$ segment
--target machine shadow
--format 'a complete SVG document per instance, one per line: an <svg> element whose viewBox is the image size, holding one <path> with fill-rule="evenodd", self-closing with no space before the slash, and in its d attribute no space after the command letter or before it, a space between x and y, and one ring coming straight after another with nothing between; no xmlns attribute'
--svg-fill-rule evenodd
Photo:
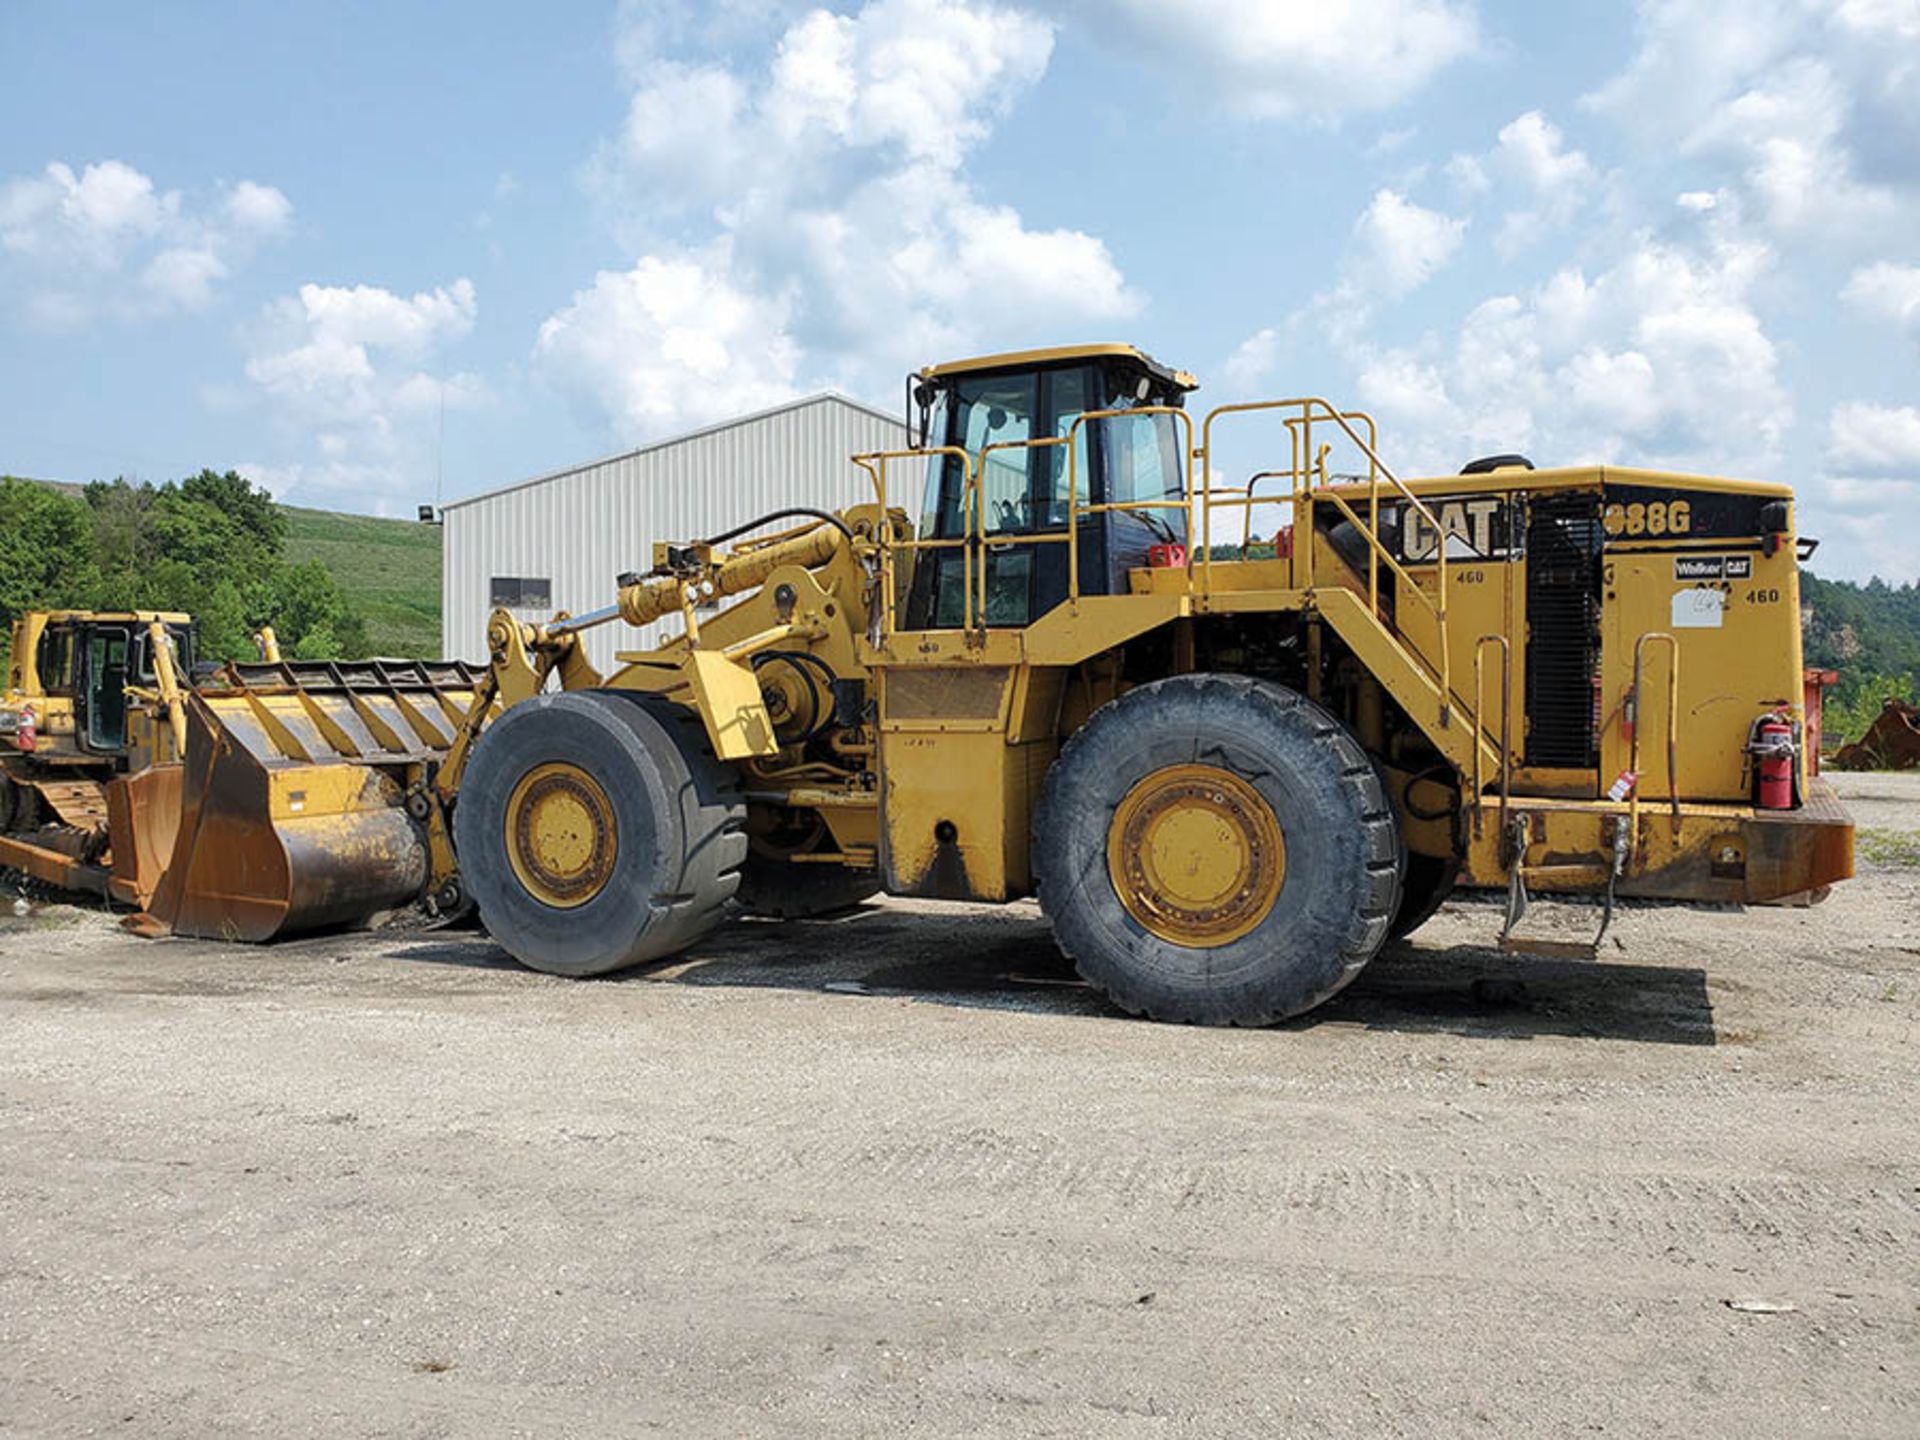
<svg viewBox="0 0 1920 1440"><path fill-rule="evenodd" d="M1122 1018L1119 1012L1081 982L1039 918L955 908L953 916L927 916L869 905L836 917L799 921L737 920L721 928L684 957L590 982L620 985L665 984L819 991L1075 1017ZM1388 946L1346 990L1316 1011L1278 1028L1306 1030L1328 1025L1495 1040L1571 1037L1710 1047L1718 1040L1705 972L1697 968L1558 961L1507 955L1488 945L1423 946L1415 939ZM449 931L395 948L395 959L489 969L516 969L516 962L482 933Z"/></svg>

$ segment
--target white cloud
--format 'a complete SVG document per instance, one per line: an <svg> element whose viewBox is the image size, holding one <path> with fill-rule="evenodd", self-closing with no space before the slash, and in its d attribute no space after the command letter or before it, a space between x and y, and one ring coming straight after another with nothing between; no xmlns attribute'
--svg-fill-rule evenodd
<svg viewBox="0 0 1920 1440"><path fill-rule="evenodd" d="M1425 87L1441 71L1474 51L1481 42L1474 7L1458 0L1322 0L1312 5L1286 5L1267 0L1191 0L1183 6L1152 0L1081 0L1070 6L1092 32L1140 63L1164 65L1201 94L1252 116L1329 119L1393 107Z"/></svg>
<svg viewBox="0 0 1920 1440"><path fill-rule="evenodd" d="M1365 368L1357 379L1361 405L1380 414L1393 416L1403 424L1425 427L1445 427L1452 423L1457 408L1438 365L1425 363L1407 352L1386 352Z"/></svg>
<svg viewBox="0 0 1920 1440"><path fill-rule="evenodd" d="M407 297L378 287L309 285L269 306L250 341L245 375L288 436L318 445L322 463L258 464L250 472L284 499L290 493L324 493L375 507L424 475L431 431L442 405L449 411L482 405L490 398L486 385L475 375L420 367L473 329L478 307L473 283L463 278Z"/></svg>
<svg viewBox="0 0 1920 1440"><path fill-rule="evenodd" d="M1723 243L1703 253L1673 247L1642 236L1616 264L1590 278L1580 267L1565 267L1528 293L1493 296L1467 313L1452 343L1388 346L1347 339L1363 398L1388 425L1387 455L1409 455L1418 470L1444 470L1483 452L1530 449L1545 464L1602 460L1741 474L1766 473L1776 464L1791 415L1776 350L1751 305L1751 291L1772 260L1765 247Z"/></svg>
<svg viewBox="0 0 1920 1440"><path fill-rule="evenodd" d="M1259 330L1240 343L1221 367L1221 379L1224 395L1230 399L1250 396L1266 383L1273 372L1278 356L1281 336L1278 328L1269 326Z"/></svg>
<svg viewBox="0 0 1920 1440"><path fill-rule="evenodd" d="M149 177L115 159L84 167L78 175L66 163L50 162L41 176L14 178L0 188L0 246L21 255L50 256L69 249L95 264L112 264L122 250L142 237L154 235L179 208L178 194L158 195Z"/></svg>
<svg viewBox="0 0 1920 1440"><path fill-rule="evenodd" d="M1585 99L1589 108L1611 117L1655 151L1736 166L1749 211L1781 237L1799 237L1842 248L1906 233L1920 220L1920 169L1912 154L1920 129L1920 48L1913 44L1920 10L1911 0L1848 0L1838 6L1818 0L1641 0L1639 47L1627 68ZM1876 174L1868 179L1859 160L1863 152L1877 151Z"/></svg>
<svg viewBox="0 0 1920 1440"><path fill-rule="evenodd" d="M1564 132L1537 109L1521 113L1498 131L1493 147L1481 154L1456 153L1441 170L1462 203L1473 205L1498 191L1507 207L1494 238L1495 250L1509 260L1571 221L1600 188L1604 179L1584 152L1568 146Z"/></svg>
<svg viewBox="0 0 1920 1440"><path fill-rule="evenodd" d="M1505 214L1495 244L1502 256L1512 257L1542 237L1547 230L1569 223L1599 181L1596 170L1583 151L1567 148L1563 132L1537 110L1523 113L1499 131L1489 165L1523 188L1528 198L1524 205Z"/></svg>
<svg viewBox="0 0 1920 1440"><path fill-rule="evenodd" d="M1898 199L1893 191L1857 180L1852 156L1842 137L1851 105L1839 81L1828 67L1812 58L1788 60L1695 129L1686 146L1696 152L1728 151L1744 162L1746 183L1768 223L1783 231L1827 230L1853 236L1881 231L1898 216Z"/></svg>
<svg viewBox="0 0 1920 1440"><path fill-rule="evenodd" d="M800 349L787 331L789 304L783 299L766 299L732 284L728 242L721 241L704 253L645 257L629 272L604 272L541 326L535 355L550 378L634 435L656 434L670 427L702 423L775 404L795 394Z"/></svg>
<svg viewBox="0 0 1920 1440"><path fill-rule="evenodd" d="M241 181L228 193L225 209L234 224L247 230L265 234L277 233L285 228L292 214L292 204L278 188L249 181Z"/></svg>
<svg viewBox="0 0 1920 1440"><path fill-rule="evenodd" d="M983 343L1010 344L1136 313L1142 301L1101 239L1073 228L1033 228L1016 210L982 196L967 172L967 158L1047 70L1054 30L1043 18L984 0L872 0L849 15L813 10L773 36L760 67L664 54L666 39L699 29L691 14L644 13L623 51L636 85L623 126L589 167L597 192L620 216L638 258L631 270L601 274L543 327L535 362L550 381L628 440L711 418L746 396L755 402L830 383L862 393L888 393L903 369ZM660 287L667 275L723 304L714 322L670 312ZM676 332L691 346L685 356L632 358L611 337ZM695 360L718 349L733 357L738 384L718 384Z"/></svg>
<svg viewBox="0 0 1920 1440"><path fill-rule="evenodd" d="M63 162L51 162L38 176L16 177L0 185L0 284L20 292L27 314L46 326L69 329L99 315L132 320L207 304L217 283L248 257L261 239L285 230L293 206L276 188L247 180L218 193L201 206L190 205L178 191L159 191L149 176L119 160L105 160L76 170Z"/></svg>
<svg viewBox="0 0 1920 1440"><path fill-rule="evenodd" d="M1849 476L1890 476L1920 480L1920 410L1911 406L1886 407L1864 402L1847 402L1836 406L1830 414L1827 453L1829 466Z"/></svg>
<svg viewBox="0 0 1920 1440"><path fill-rule="evenodd" d="M1920 340L1920 266L1880 262L1854 270L1842 292L1842 299L1868 315L1891 320L1913 339Z"/></svg>
<svg viewBox="0 0 1920 1440"><path fill-rule="evenodd" d="M1387 297L1400 297L1424 284L1457 253L1466 230L1467 221L1416 205L1398 192L1383 188L1377 192L1353 229L1358 245L1352 264L1352 277L1365 289Z"/></svg>
<svg viewBox="0 0 1920 1440"><path fill-rule="evenodd" d="M141 271L140 281L145 290L167 305L183 309L193 309L207 304L214 285L228 274L227 267L210 247L171 247L156 254Z"/></svg>
<svg viewBox="0 0 1920 1440"><path fill-rule="evenodd" d="M1542 112L1534 110L1522 114L1497 133L1496 154L1506 167L1533 190L1551 195L1588 184L1594 179L1594 169L1584 152L1566 149L1563 132L1546 119Z"/></svg>

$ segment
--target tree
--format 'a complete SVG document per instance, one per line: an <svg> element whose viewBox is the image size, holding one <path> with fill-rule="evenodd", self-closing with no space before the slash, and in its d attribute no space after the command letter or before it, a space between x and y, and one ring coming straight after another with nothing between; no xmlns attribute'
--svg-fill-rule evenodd
<svg viewBox="0 0 1920 1440"><path fill-rule="evenodd" d="M332 574L316 560L282 568L276 576L268 615L285 652L302 659L328 658L363 655L367 646L364 619L353 613Z"/></svg>
<svg viewBox="0 0 1920 1440"><path fill-rule="evenodd" d="M0 620L8 626L24 609L69 607L85 604L95 579L91 518L84 502L51 487L0 476Z"/></svg>
<svg viewBox="0 0 1920 1440"><path fill-rule="evenodd" d="M122 480L87 486L96 578L90 598L95 608L180 610L196 615L200 626L200 655L213 661L254 658L253 635L262 624L272 624L285 654L322 659L365 652L365 622L353 611L332 575L316 562L291 567L285 560L286 518L269 494L236 473L208 469L175 484L133 486Z"/></svg>

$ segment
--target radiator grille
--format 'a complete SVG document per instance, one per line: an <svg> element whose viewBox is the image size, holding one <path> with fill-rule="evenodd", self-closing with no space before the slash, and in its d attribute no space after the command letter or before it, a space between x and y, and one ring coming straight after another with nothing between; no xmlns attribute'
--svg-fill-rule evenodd
<svg viewBox="0 0 1920 1440"><path fill-rule="evenodd" d="M1526 765L1561 768L1590 768L1597 765L1594 686L1599 652L1599 571L1603 536L1598 495L1537 496L1530 505L1527 530Z"/></svg>

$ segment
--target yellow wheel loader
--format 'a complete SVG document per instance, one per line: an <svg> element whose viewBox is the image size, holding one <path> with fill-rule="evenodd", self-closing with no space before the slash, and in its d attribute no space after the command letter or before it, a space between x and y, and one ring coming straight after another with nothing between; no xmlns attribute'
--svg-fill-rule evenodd
<svg viewBox="0 0 1920 1440"><path fill-rule="evenodd" d="M790 917L845 906L875 892L994 903L1034 895L1082 974L1123 1009L1167 1020L1259 1026L1311 1009L1345 986L1389 938L1415 929L1458 883L1507 890L1507 949L1593 956L1600 941L1530 938L1521 927L1531 893L1591 895L1603 933L1616 896L1757 903L1815 898L1852 872L1852 823L1804 763L1794 505L1786 487L1609 467L1534 468L1520 456L1493 457L1445 478L1401 479L1381 459L1372 420L1312 397L1189 411L1194 379L1126 345L1087 345L934 365L909 378L910 449L855 457L874 499L839 514L784 511L702 540L655 545L649 570L620 577L614 604L537 625L494 612L487 663L445 748L369 805L403 795L428 856L424 891L445 909L473 904L495 938L528 966L586 976L681 952L733 906ZM598 674L578 640L587 627L679 615L683 633Z"/></svg>

